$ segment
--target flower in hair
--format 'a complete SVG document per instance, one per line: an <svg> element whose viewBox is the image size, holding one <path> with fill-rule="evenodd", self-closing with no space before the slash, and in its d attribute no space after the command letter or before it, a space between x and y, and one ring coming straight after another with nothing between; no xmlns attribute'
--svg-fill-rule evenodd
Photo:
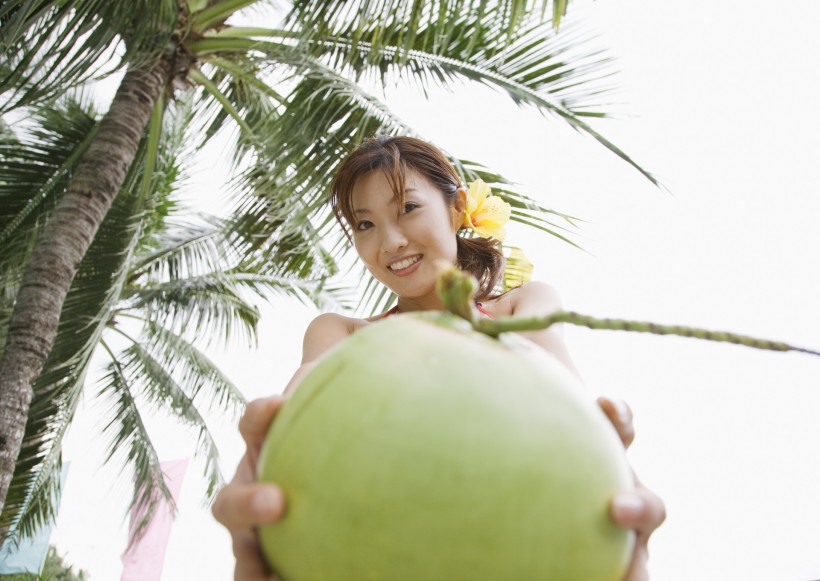
<svg viewBox="0 0 820 581"><path fill-rule="evenodd" d="M491 196L491 189L483 180L478 179L470 184L466 199L466 206L463 227L471 229L479 236L485 238L494 238L502 242L506 236L505 225L509 221L511 213L511 205L497 196Z"/></svg>

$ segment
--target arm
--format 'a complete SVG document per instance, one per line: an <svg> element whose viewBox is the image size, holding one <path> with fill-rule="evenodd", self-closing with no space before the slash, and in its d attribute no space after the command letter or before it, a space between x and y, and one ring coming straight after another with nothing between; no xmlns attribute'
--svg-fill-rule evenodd
<svg viewBox="0 0 820 581"><path fill-rule="evenodd" d="M531 281L511 292L515 294L511 298L511 316L545 316L562 309L561 299L556 290L548 284L537 281ZM523 336L537 344L556 357L580 379L580 375L565 345L562 325L553 325L547 329L520 333Z"/></svg>
<svg viewBox="0 0 820 581"><path fill-rule="evenodd" d="M286 386L284 396L274 396L253 401L247 407L239 423L239 430L246 444L246 451L238 466L233 478L218 494L212 507L213 516L230 532L236 561L234 581L269 581L274 578L260 552L255 527L274 522L280 518L286 508L283 492L277 486L256 481L256 464L265 437L278 410L321 354L351 334L345 318L335 314L325 314L318 317L309 325L304 338L302 363Z"/></svg>
<svg viewBox="0 0 820 581"><path fill-rule="evenodd" d="M281 489L273 485L256 482L256 461L269 426L284 400L280 395L249 402L239 424L239 429L247 448L230 483L219 492L212 506L212 512L217 521L227 529L231 537L235 561L234 581L270 581L274 578L260 552L255 527L274 522L280 518L285 508L284 497Z"/></svg>
<svg viewBox="0 0 820 581"><path fill-rule="evenodd" d="M303 342L303 354L301 363L282 393L287 396L291 394L301 380L313 366L318 358L328 350L349 336L352 331L345 317L332 313L326 313L318 316L311 322L306 331Z"/></svg>

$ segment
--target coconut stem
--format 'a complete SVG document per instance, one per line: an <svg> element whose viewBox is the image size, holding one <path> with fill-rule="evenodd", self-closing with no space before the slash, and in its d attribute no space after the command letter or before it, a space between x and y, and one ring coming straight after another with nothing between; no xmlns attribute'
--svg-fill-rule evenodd
<svg viewBox="0 0 820 581"><path fill-rule="evenodd" d="M592 329L626 331L664 335L672 335L741 345L759 349L784 352L795 351L820 356L820 351L797 347L786 343L731 333L676 325L664 325L648 322L614 319L600 319L569 311L557 311L547 316L539 317L507 317L496 319L483 318L473 323L475 329L492 337L504 332L519 332L545 329L556 323L567 323Z"/></svg>
<svg viewBox="0 0 820 581"><path fill-rule="evenodd" d="M628 331L661 335L671 335L736 344L759 349L784 352L793 351L820 356L820 351L793 346L787 343L756 338L732 333L675 325L660 325L655 323L616 319L600 319L569 311L558 311L546 316L524 317L505 317L494 319L483 317L476 308L474 300L477 283L472 276L455 268L449 268L442 271L437 282L437 290L446 309L470 322L474 329L490 336L496 336L505 332L522 332L546 329L557 323L567 323L592 329Z"/></svg>
<svg viewBox="0 0 820 581"><path fill-rule="evenodd" d="M436 286L437 292L446 310L470 322L474 328L481 319L481 314L476 308L474 299L478 286L477 280L471 275L449 265L440 271Z"/></svg>

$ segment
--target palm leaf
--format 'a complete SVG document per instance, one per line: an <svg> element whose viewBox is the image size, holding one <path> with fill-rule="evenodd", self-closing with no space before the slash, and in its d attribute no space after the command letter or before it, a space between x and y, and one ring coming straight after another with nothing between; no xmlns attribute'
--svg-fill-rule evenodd
<svg viewBox="0 0 820 581"><path fill-rule="evenodd" d="M94 77L139 60L155 58L165 50L174 29L178 6L174 0L134 0L125 11L119 3L105 0L8 0L0 6L2 56L0 62L0 93L5 96L0 102L0 113L44 102ZM125 50L121 59L113 58L123 43Z"/></svg>
<svg viewBox="0 0 820 581"><path fill-rule="evenodd" d="M455 37L446 45L435 45L432 51L422 42L410 49L397 44L401 30L392 30L392 43L381 44L350 40L351 31L341 31L338 36L312 40L310 47L315 57L328 59L331 66L347 65L358 75L377 72L383 77L390 70L400 77L411 77L420 85L428 85L433 81L443 86L457 77L472 80L507 93L516 103L534 106L544 113L558 118L580 132L586 133L631 165L657 186L657 180L585 121L586 117L600 118L607 116L606 111L596 110L612 99L612 61L590 43L586 35L571 28L556 35L544 24L530 21L511 37L497 24L493 10L488 10L485 15L488 24L462 37ZM462 30L469 30L470 16L464 16L455 20ZM478 44L474 42L476 35L482 38Z"/></svg>
<svg viewBox="0 0 820 581"><path fill-rule="evenodd" d="M314 30L316 36L345 33L356 43L363 40L380 45L393 44L401 46L423 43L427 50L433 50L464 32L457 22L459 18L469 14L468 23L471 29L479 29L485 15L489 10L493 10L499 26L511 34L529 14L540 12L543 19L550 0L500 0L491 5L485 0L472 0L428 2L421 2L410 0L369 0L359 3L353 3L346 0L326 0L322 2L295 0L289 20L305 30L305 35ZM553 15L565 13L566 0L558 0L554 5ZM406 25L398 41L389 33L399 25Z"/></svg>
<svg viewBox="0 0 820 581"><path fill-rule="evenodd" d="M505 260L505 269L502 283L503 283L502 291L505 292L509 290L520 286L531 280L534 265L528 258L521 248L514 247L508 247L509 253Z"/></svg>
<svg viewBox="0 0 820 581"><path fill-rule="evenodd" d="M133 467L135 483L131 506L142 512L144 516L136 528L138 536L146 527L161 498L173 506L173 497L165 481L157 453L145 426L136 403L135 391L136 387L126 373L117 356L103 341L101 344L110 358L107 373L99 385L98 397L108 399L110 403L106 416L110 419L103 429L103 434L109 437L108 453L105 461L118 461L123 468L127 465Z"/></svg>
<svg viewBox="0 0 820 581"><path fill-rule="evenodd" d="M3 251L0 255L0 270L7 295L11 284L14 289L23 265L39 233L68 183L69 179L97 130L96 113L91 102L80 94L68 96L54 103L31 111L30 123L25 125L19 138L10 131L0 134L0 241Z"/></svg>
<svg viewBox="0 0 820 581"><path fill-rule="evenodd" d="M238 260L237 251L228 244L220 222L203 216L201 222L192 223L166 221L161 232L155 232L150 241L150 245L132 262L129 282L133 284L143 279L149 283L182 278L217 271L232 260L226 253L233 255L233 260Z"/></svg>
<svg viewBox="0 0 820 581"><path fill-rule="evenodd" d="M219 455L216 445L204 419L199 412L193 398L175 379L167 369L171 369L138 343L133 343L117 355L117 360L121 366L123 375L128 377L132 392L136 390L143 396L154 412L162 411L168 413L182 422L194 428L197 434L197 456L205 460L205 474L207 481L207 496L211 497L215 489L224 482L219 466ZM147 492L149 497L158 498L161 488L157 486L157 490ZM152 481L141 481L147 487L158 485ZM134 428L141 429L137 424L132 422ZM118 432L117 439L120 440L122 432ZM231 405L235 406L237 402L231 401ZM142 434L137 434L138 438L143 438ZM232 395L237 395L234 388Z"/></svg>
<svg viewBox="0 0 820 581"><path fill-rule="evenodd" d="M245 407L245 398L227 376L205 355L191 342L180 335L147 320L143 330L146 344L155 359L164 369L171 370L179 383L197 405L207 405L209 410L216 409L236 413Z"/></svg>
<svg viewBox="0 0 820 581"><path fill-rule="evenodd" d="M211 342L221 338L228 341L238 333L247 341L256 342L256 325L259 319L259 310L244 299L239 288L243 282L240 276L233 276L229 273L214 272L206 274L150 284L143 287L131 287L127 294L127 302L122 311L136 310L144 312L147 320L164 325L172 325L175 330L189 329Z"/></svg>

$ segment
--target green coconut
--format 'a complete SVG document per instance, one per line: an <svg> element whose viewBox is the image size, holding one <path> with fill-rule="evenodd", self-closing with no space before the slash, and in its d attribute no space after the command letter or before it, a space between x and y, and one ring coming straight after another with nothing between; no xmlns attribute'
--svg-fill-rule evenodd
<svg viewBox="0 0 820 581"><path fill-rule="evenodd" d="M445 313L394 316L360 330L328 352L309 373L279 413L267 438L259 462L259 480L277 483L284 491L288 509L280 521L259 529L262 548L271 565L284 581L451 581L548 580L571 581L620 581L627 567L634 535L614 525L609 515L609 504L614 493L634 486L623 447L615 431L590 394L557 359L517 335L503 334L496 340L474 331L466 321Z"/></svg>

